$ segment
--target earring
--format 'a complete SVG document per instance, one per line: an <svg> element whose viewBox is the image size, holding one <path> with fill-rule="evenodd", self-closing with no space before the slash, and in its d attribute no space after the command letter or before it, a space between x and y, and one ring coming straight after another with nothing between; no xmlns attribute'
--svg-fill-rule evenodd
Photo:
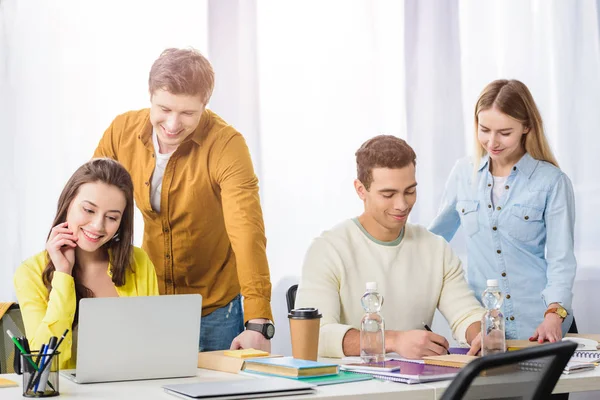
<svg viewBox="0 0 600 400"><path fill-rule="evenodd" d="M115 242L119 242L120 241L119 232L118 232L113 236L112 240Z"/></svg>

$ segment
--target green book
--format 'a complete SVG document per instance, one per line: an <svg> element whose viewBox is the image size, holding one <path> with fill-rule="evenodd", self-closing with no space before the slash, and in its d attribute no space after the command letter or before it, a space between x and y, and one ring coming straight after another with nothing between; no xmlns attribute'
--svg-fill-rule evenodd
<svg viewBox="0 0 600 400"><path fill-rule="evenodd" d="M372 379L371 375L358 374L350 372L345 371L341 371L336 375L323 376L307 378L302 379L302 383L303 382L320 386L323 385L328 385L345 383L359 381L363 381Z"/></svg>
<svg viewBox="0 0 600 400"><path fill-rule="evenodd" d="M340 371L338 374L322 376L311 377L305 378L300 379L300 381L318 386L327 385L339 384L352 382L359 381L364 381L373 379L372 375L354 373L345 371ZM254 371L244 371L250 373L259 375L276 376L289 379L298 380L297 378L288 376L278 375Z"/></svg>

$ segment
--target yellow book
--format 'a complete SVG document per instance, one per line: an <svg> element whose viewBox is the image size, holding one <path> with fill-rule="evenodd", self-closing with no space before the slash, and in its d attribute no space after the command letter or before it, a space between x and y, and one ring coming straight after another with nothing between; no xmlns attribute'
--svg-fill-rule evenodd
<svg viewBox="0 0 600 400"><path fill-rule="evenodd" d="M14 387L18 387L19 385L15 382L11 380L3 378L0 378L0 388Z"/></svg>
<svg viewBox="0 0 600 400"><path fill-rule="evenodd" d="M253 349L252 347L247 349L231 350L223 351L223 355L231 357L241 358L243 359L247 358L264 357L269 355L269 353L265 351Z"/></svg>
<svg viewBox="0 0 600 400"><path fill-rule="evenodd" d="M522 340L506 340L506 345L507 351L513 351L531 347L535 347L541 345L541 344L536 341Z"/></svg>

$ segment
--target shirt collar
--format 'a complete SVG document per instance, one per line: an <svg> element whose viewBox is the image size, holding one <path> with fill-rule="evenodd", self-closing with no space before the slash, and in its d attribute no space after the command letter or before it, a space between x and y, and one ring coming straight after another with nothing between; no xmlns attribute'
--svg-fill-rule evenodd
<svg viewBox="0 0 600 400"><path fill-rule="evenodd" d="M518 170L524 174L529 178L533 172L539 161L530 156L527 151L515 165L512 169ZM481 159L479 164L478 171L480 171L485 168L489 165L489 154L486 153Z"/></svg>
<svg viewBox="0 0 600 400"><path fill-rule="evenodd" d="M529 153L526 152L518 162L516 163L515 168L521 172L522 172L529 178L534 171L539 161L530 156Z"/></svg>
<svg viewBox="0 0 600 400"><path fill-rule="evenodd" d="M486 153L481 159L479 164L478 171L480 171L485 167L488 165L489 159L489 154Z"/></svg>

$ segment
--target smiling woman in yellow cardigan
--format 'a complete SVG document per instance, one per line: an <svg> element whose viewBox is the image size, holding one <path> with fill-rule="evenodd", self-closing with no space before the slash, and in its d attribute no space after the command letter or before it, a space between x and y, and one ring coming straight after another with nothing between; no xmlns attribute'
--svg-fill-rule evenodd
<svg viewBox="0 0 600 400"><path fill-rule="evenodd" d="M14 284L31 350L37 350L53 336L60 337L66 329L71 330L60 349L60 368L76 368L76 336L78 317L78 303L81 298L91 297L141 296L158 295L157 279L154 267L146 253L132 245L133 231L133 186L130 175L118 162L107 159L95 159L85 164L76 171L66 185L59 199L57 213L46 244L46 250L26 260L17 270L14 276Z"/></svg>

